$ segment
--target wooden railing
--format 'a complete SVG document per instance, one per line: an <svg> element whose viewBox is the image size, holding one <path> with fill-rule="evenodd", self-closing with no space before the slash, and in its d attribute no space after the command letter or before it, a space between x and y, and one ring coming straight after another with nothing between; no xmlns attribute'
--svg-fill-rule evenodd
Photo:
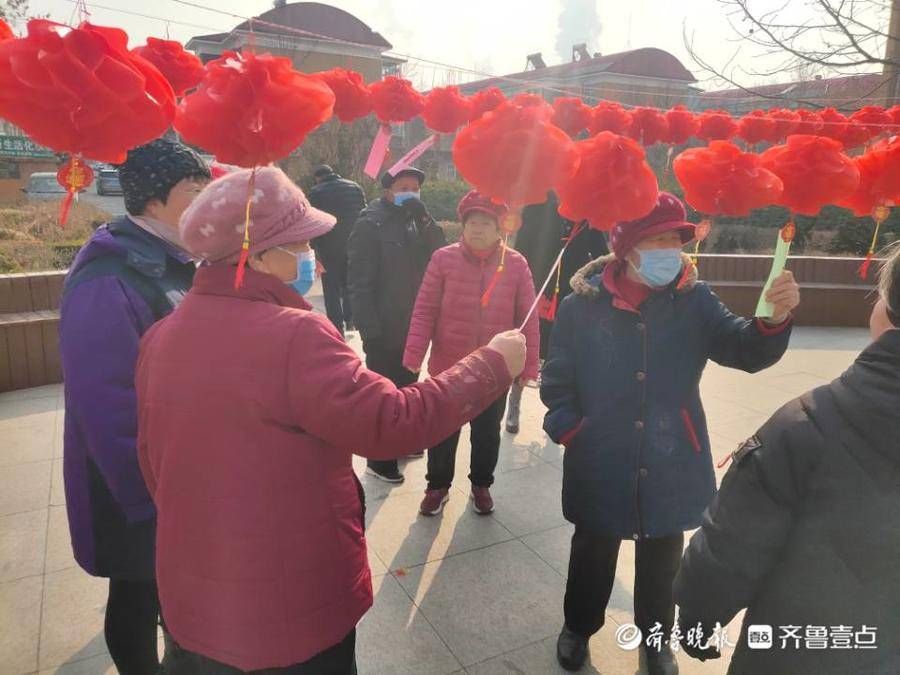
<svg viewBox="0 0 900 675"><path fill-rule="evenodd" d="M60 382L62 378L58 345L59 305L65 271L28 274L0 275L0 392ZM816 326L865 327L875 298L873 280L863 281L856 275L861 259L798 256L789 259L789 266L802 286L802 302L796 313L796 325ZM725 303L736 313L747 316L752 315L771 264L771 257L748 255L701 255L699 261L700 278L709 282Z"/></svg>

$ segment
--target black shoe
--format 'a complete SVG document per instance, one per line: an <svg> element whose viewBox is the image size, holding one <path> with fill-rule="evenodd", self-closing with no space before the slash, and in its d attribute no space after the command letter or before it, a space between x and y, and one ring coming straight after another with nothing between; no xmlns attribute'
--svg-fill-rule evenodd
<svg viewBox="0 0 900 675"><path fill-rule="evenodd" d="M516 435L519 433L520 429L518 424L513 424L507 421L506 426L506 432L512 435Z"/></svg>
<svg viewBox="0 0 900 675"><path fill-rule="evenodd" d="M648 675L679 675L679 668L676 660L674 654L668 646L664 646L658 651L654 648L645 648L646 662Z"/></svg>
<svg viewBox="0 0 900 675"><path fill-rule="evenodd" d="M566 626L564 626L558 638L557 647L557 658L559 663L565 670L574 672L580 670L583 666L587 658L588 650L588 639L581 636L573 632Z"/></svg>
<svg viewBox="0 0 900 675"><path fill-rule="evenodd" d="M371 467L367 467L366 472L369 475L373 476L378 479L389 483L398 484L403 483L405 479L396 467L388 470L383 471L374 469Z"/></svg>

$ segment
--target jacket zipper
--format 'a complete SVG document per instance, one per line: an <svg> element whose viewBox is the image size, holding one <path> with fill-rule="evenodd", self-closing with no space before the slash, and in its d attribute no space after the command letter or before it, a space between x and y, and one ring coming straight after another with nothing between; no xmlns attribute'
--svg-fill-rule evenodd
<svg viewBox="0 0 900 675"><path fill-rule="evenodd" d="M699 454L701 451L701 447L694 423L687 408L682 408L681 414L687 435L693 446L695 453Z"/></svg>

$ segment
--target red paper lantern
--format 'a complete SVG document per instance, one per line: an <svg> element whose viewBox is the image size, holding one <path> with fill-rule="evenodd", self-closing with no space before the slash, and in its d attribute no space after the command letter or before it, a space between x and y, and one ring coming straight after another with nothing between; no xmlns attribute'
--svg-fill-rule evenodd
<svg viewBox="0 0 900 675"><path fill-rule="evenodd" d="M756 145L760 143L774 143L778 141L777 133L777 121L761 110L755 110L741 118L738 123L737 136L741 138L750 145Z"/></svg>
<svg viewBox="0 0 900 675"><path fill-rule="evenodd" d="M459 88L455 86L433 88L425 98L425 104L423 112L423 118L427 127L439 133L453 133L468 121L471 112L469 100L460 94Z"/></svg>
<svg viewBox="0 0 900 675"><path fill-rule="evenodd" d="M172 87L176 97L182 97L187 91L196 87L205 76L205 68L197 56L185 50L179 42L149 37L146 45L133 49L132 53L147 60L160 71Z"/></svg>
<svg viewBox="0 0 900 675"><path fill-rule="evenodd" d="M370 86L373 108L377 117L382 123L401 122L409 121L422 113L425 103L425 98L413 88L412 83L408 80L394 76L388 76Z"/></svg>
<svg viewBox="0 0 900 675"><path fill-rule="evenodd" d="M797 111L799 120L794 132L795 134L806 135L814 135L818 134L822 131L824 124L820 113L806 109L801 109Z"/></svg>
<svg viewBox="0 0 900 675"><path fill-rule="evenodd" d="M33 20L28 23L28 34L24 38L0 40L0 116L19 127L38 143L54 150L117 164L125 160L127 151L162 135L170 127L175 110L173 89L156 67L127 51L127 33L118 29L96 26L86 23L74 29L46 20Z"/></svg>
<svg viewBox="0 0 900 675"><path fill-rule="evenodd" d="M733 137L737 131L737 124L728 112L719 110L704 111L699 117L700 127L697 134L699 138L706 141L719 140L727 140Z"/></svg>
<svg viewBox="0 0 900 675"><path fill-rule="evenodd" d="M658 184L655 174L646 161L644 149L634 140L608 132L601 132L595 136L575 144L581 160L574 175L555 187L560 200L559 213L565 217L576 222L588 220L592 228L609 231L617 222L634 220L648 214L656 205L658 197Z"/></svg>
<svg viewBox="0 0 900 675"><path fill-rule="evenodd" d="M340 68L333 69L317 73L314 75L326 83L335 95L334 114L341 122L349 123L369 115L372 111L371 92L361 76L358 72Z"/></svg>
<svg viewBox="0 0 900 675"><path fill-rule="evenodd" d="M0 41L10 39L14 39L15 36L10 26L4 21L0 18Z"/></svg>
<svg viewBox="0 0 900 675"><path fill-rule="evenodd" d="M493 110L507 100L505 94L498 87L490 87L490 88L479 91L469 98L471 108L469 121L475 121L484 115L484 114Z"/></svg>
<svg viewBox="0 0 900 675"><path fill-rule="evenodd" d="M453 147L453 160L461 176L481 193L498 202L505 202L513 209L530 203L540 203L546 200L547 192L567 179L577 167L578 155L574 143L565 132L551 123L553 109L539 96L521 94L463 128L456 137Z"/></svg>
<svg viewBox="0 0 900 675"><path fill-rule="evenodd" d="M860 174L860 181L856 190L837 203L837 205L852 210L855 216L871 216L877 207L892 206L900 203L900 139L894 138L875 143L869 150L853 159Z"/></svg>
<svg viewBox="0 0 900 675"><path fill-rule="evenodd" d="M698 211L712 216L746 216L754 209L778 203L783 191L782 180L772 172L762 167L759 155L747 153L728 141L712 141L708 147L687 149L674 159L673 166L674 174L685 191L685 200Z"/></svg>
<svg viewBox="0 0 900 675"><path fill-rule="evenodd" d="M841 144L835 140L819 136L793 135L787 139L787 143L769 149L761 155L762 166L780 177L784 185L784 191L779 203L797 214L815 216L825 205L837 203L852 193L859 185L859 171L851 159L844 153Z"/></svg>
<svg viewBox="0 0 900 675"><path fill-rule="evenodd" d="M838 141L843 142L847 134L849 119L834 108L827 108L820 113L820 115L823 125L819 135L821 135Z"/></svg>
<svg viewBox="0 0 900 675"><path fill-rule="evenodd" d="M774 135L776 142L782 141L795 132L800 120L799 116L795 111L786 109L774 109L769 111L770 117L774 120L776 125Z"/></svg>
<svg viewBox="0 0 900 675"><path fill-rule="evenodd" d="M589 129L590 135L595 135L604 131L609 131L616 134L623 135L627 134L631 127L632 123L632 116L630 112L617 103L609 101L602 101L592 109L592 119Z"/></svg>
<svg viewBox="0 0 900 675"><path fill-rule="evenodd" d="M298 147L309 133L331 117L335 99L333 92L321 79L300 73L293 69L290 59L264 54L225 52L221 57L207 64L207 76L197 90L182 100L176 116L175 127L186 142L199 146L214 154L219 162L246 167L262 166L286 157Z"/></svg>
<svg viewBox="0 0 900 675"><path fill-rule="evenodd" d="M700 124L694 113L689 110L683 105L677 105L666 113L666 117L669 129L667 142L674 145L682 145L686 143L694 136L698 133Z"/></svg>
<svg viewBox="0 0 900 675"><path fill-rule="evenodd" d="M651 107L638 107L631 111L632 125L628 133L630 137L641 142L648 147L667 140L669 133L667 117L660 111Z"/></svg>
<svg viewBox="0 0 900 675"><path fill-rule="evenodd" d="M881 106L866 106L850 115L850 121L859 123L864 126L869 135L869 139L874 138L889 130L894 121L892 115Z"/></svg>
<svg viewBox="0 0 900 675"><path fill-rule="evenodd" d="M574 138L589 127L592 120L592 110L578 97L560 97L553 102L554 112L552 123L560 128Z"/></svg>
<svg viewBox="0 0 900 675"><path fill-rule="evenodd" d="M891 132L896 133L900 124L900 105L897 105L887 110L892 119L892 125Z"/></svg>
<svg viewBox="0 0 900 675"><path fill-rule="evenodd" d="M83 191L93 183L94 177L93 170L75 155L69 159L57 172L57 181L67 192L60 206L59 222L62 227L66 224L73 200L78 193Z"/></svg>

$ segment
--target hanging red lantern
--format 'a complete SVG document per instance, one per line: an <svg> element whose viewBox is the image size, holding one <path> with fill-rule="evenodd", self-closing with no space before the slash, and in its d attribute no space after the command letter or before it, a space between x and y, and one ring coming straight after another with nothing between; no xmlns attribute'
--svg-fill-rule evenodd
<svg viewBox="0 0 900 675"><path fill-rule="evenodd" d="M592 109L592 120L589 129L590 135L595 135L604 131L608 131L616 134L623 135L627 134L631 127L632 123L632 116L630 112L617 103L609 101L602 101Z"/></svg>
<svg viewBox="0 0 900 675"><path fill-rule="evenodd" d="M0 41L10 39L14 39L15 35L12 30L10 26L4 21L0 18Z"/></svg>
<svg viewBox="0 0 900 675"><path fill-rule="evenodd" d="M695 115L683 105L677 105L666 113L666 117L668 125L668 135L667 142L674 145L682 145L686 143L694 136L698 133L700 125L699 121Z"/></svg>
<svg viewBox="0 0 900 675"><path fill-rule="evenodd" d="M401 122L406 122L416 117L422 113L425 103L425 97L415 90L409 80L394 76L389 76L370 85L373 109L377 117L382 123Z"/></svg>
<svg viewBox="0 0 900 675"><path fill-rule="evenodd" d="M656 175L646 161L644 149L634 140L608 132L601 132L592 138L578 142L576 146L580 160L577 171L568 179L557 184L556 191L560 199L559 214L575 222L588 220L592 228L608 231L618 222L637 219L652 211L656 205L659 191Z"/></svg>
<svg viewBox="0 0 900 675"><path fill-rule="evenodd" d="M77 194L89 187L93 182L94 175L93 170L78 157L74 155L57 171L57 182L66 190L66 194L60 207L59 220L61 226L65 226L73 202Z"/></svg>
<svg viewBox="0 0 900 675"><path fill-rule="evenodd" d="M461 94L458 87L454 86L434 88L426 95L424 109L422 114L424 122L428 128L439 133L454 133L467 122L471 113L469 100Z"/></svg>
<svg viewBox="0 0 900 675"><path fill-rule="evenodd" d="M127 151L162 135L171 125L175 109L173 89L156 67L127 51L127 33L121 30L84 23L75 29L42 19L29 21L27 37L0 41L0 116L17 126L38 143L58 152L79 155L110 163L120 163L125 160Z"/></svg>
<svg viewBox="0 0 900 675"><path fill-rule="evenodd" d="M700 127L697 134L699 138L708 142L714 140L728 140L736 134L737 130L737 124L728 112L720 110L709 110L703 112L699 117Z"/></svg>
<svg viewBox="0 0 900 675"><path fill-rule="evenodd" d="M893 116L881 106L865 106L850 115L850 121L858 123L865 127L868 136L867 141L877 137L888 131L893 124Z"/></svg>
<svg viewBox="0 0 900 675"><path fill-rule="evenodd" d="M797 112L799 120L793 134L806 135L815 135L820 133L825 126L820 113L806 109L801 109Z"/></svg>
<svg viewBox="0 0 900 675"><path fill-rule="evenodd" d="M756 145L760 143L776 143L778 139L777 136L777 121L761 110L755 110L741 118L738 122L737 136L750 145Z"/></svg>
<svg viewBox="0 0 900 675"><path fill-rule="evenodd" d="M685 200L696 210L711 216L747 216L752 210L778 203L783 191L782 180L775 174L761 166L760 156L753 153L747 153L728 141L712 141L708 147L687 149L674 159L673 168L675 175L685 192Z"/></svg>
<svg viewBox="0 0 900 675"><path fill-rule="evenodd" d="M550 122L554 111L541 97L533 95L521 95L502 104L490 113L467 125L457 134L453 147L453 160L461 176L481 193L498 202L505 202L513 209L527 204L544 202L548 191L568 178L577 167L578 155L573 142L568 135Z"/></svg>
<svg viewBox="0 0 900 675"><path fill-rule="evenodd" d="M896 105L886 111L892 118L890 133L897 133L898 129L900 129L900 105Z"/></svg>
<svg viewBox="0 0 900 675"><path fill-rule="evenodd" d="M333 92L321 79L297 72L288 58L265 54L225 52L221 57L207 64L207 75L197 90L182 100L176 116L175 127L186 142L199 146L215 155L219 162L245 167L263 166L288 156L300 145L308 134L331 117L335 100Z"/></svg>
<svg viewBox="0 0 900 675"><path fill-rule="evenodd" d="M849 122L848 118L833 108L827 108L820 113L820 115L823 125L819 135L834 139L843 143L847 133Z"/></svg>
<svg viewBox="0 0 900 675"><path fill-rule="evenodd" d="M857 189L836 204L850 210L858 217L869 216L878 206L893 206L900 203L900 138L892 138L877 143L864 153L854 158L853 161L859 171L860 179Z"/></svg>
<svg viewBox="0 0 900 675"><path fill-rule="evenodd" d="M554 114L551 122L574 138L591 125L592 117L592 110L578 97L560 97L553 102Z"/></svg>
<svg viewBox="0 0 900 675"><path fill-rule="evenodd" d="M777 175L784 183L784 190L779 203L795 213L812 216L817 215L823 206L837 203L855 191L859 183L859 171L852 160L844 153L841 143L823 136L791 135L785 144L770 148L761 155L762 166Z"/></svg>
<svg viewBox="0 0 900 675"><path fill-rule="evenodd" d="M646 148L657 143L665 142L669 134L669 130L667 118L661 111L651 107L638 107L631 111L632 125L628 133L630 137L641 142Z"/></svg>
<svg viewBox="0 0 900 675"><path fill-rule="evenodd" d="M775 129L774 136L776 142L780 142L786 139L790 135L794 133L799 123L799 116L795 111L787 109L774 109L767 112L775 122Z"/></svg>
<svg viewBox="0 0 900 675"><path fill-rule="evenodd" d="M496 87L491 87L486 89L479 91L469 98L471 107L469 121L471 122L476 120L483 116L484 114L493 110L507 100L503 91Z"/></svg>
<svg viewBox="0 0 900 675"><path fill-rule="evenodd" d="M147 60L160 71L172 87L176 97L182 97L187 91L196 87L205 76L205 69L199 58L192 53L186 51L179 42L148 37L146 45L133 49L132 53Z"/></svg>
<svg viewBox="0 0 900 675"><path fill-rule="evenodd" d="M342 68L333 68L333 69L316 73L315 76L325 82L335 95L334 114L341 122L349 123L369 115L372 111L371 93L360 73Z"/></svg>

